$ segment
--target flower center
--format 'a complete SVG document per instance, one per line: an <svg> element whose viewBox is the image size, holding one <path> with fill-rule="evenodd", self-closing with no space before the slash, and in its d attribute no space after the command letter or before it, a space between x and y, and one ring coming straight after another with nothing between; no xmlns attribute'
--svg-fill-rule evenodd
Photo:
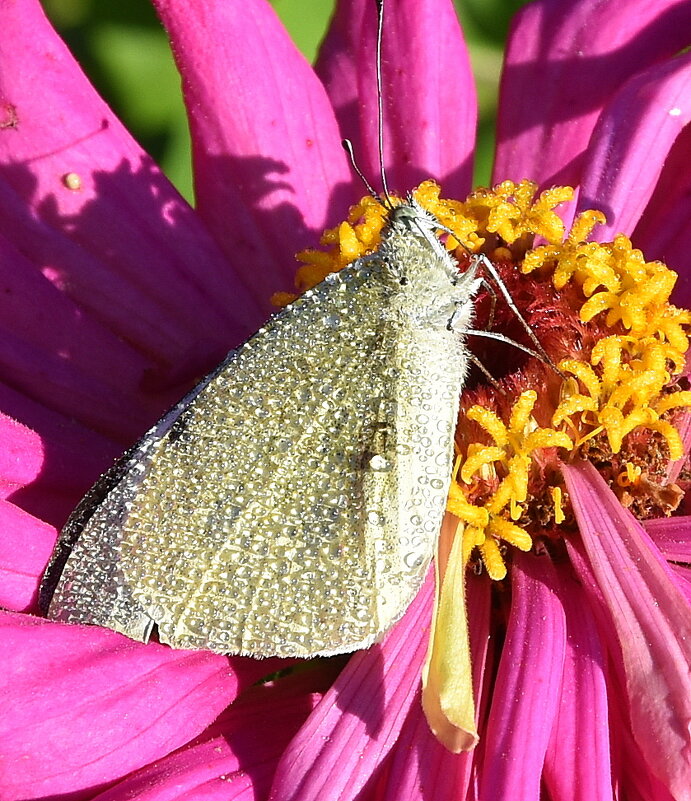
<svg viewBox="0 0 691 801"><path fill-rule="evenodd" d="M429 180L414 192L415 199L454 233L445 243L463 265L470 253L484 253L494 264L526 319L557 368L523 357L492 384L479 384L464 391L460 421L456 434L457 458L447 508L459 521L457 533L463 537L463 559L496 580L505 578L509 545L527 551L539 540L552 547L562 534L576 529L559 467L562 462L585 457L595 464L625 505L640 517L672 513L682 497L682 490L670 480L670 463L684 456L679 426L691 402L684 371L691 314L668 303L677 275L660 262L648 262L623 234L606 243L588 241L595 226L605 220L600 211L581 212L567 234L554 207L574 197L571 187L556 187L537 195L535 183L506 181L490 189L477 189L465 201L441 200L438 186ZM351 209L348 220L322 235L323 249L302 252L295 285L301 292L319 283L326 276L378 247L387 212L376 200L367 197ZM496 325L519 340L524 334L506 309ZM289 302L294 296L282 292L273 297L278 306ZM478 315L486 314L489 300L480 298ZM509 362L503 349L500 364ZM483 353L484 364L493 364Z"/></svg>

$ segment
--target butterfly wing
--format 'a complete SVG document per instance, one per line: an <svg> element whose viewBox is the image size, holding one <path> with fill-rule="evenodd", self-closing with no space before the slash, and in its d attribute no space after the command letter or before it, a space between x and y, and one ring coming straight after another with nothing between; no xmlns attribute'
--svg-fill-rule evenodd
<svg viewBox="0 0 691 801"><path fill-rule="evenodd" d="M156 623L161 640L178 647L257 655L305 656L340 653L369 645L402 614L419 587L430 561L445 505L460 384L456 335L446 330L430 331L393 312L402 289L385 262L376 258L358 262L328 279L272 319L159 424L99 482L67 522L51 573L62 573L50 603L49 616L58 620L104 625L145 641Z"/></svg>

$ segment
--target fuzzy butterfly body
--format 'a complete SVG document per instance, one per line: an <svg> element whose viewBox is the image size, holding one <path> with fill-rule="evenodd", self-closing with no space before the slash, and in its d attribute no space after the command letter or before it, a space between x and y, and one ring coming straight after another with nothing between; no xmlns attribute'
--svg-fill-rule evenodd
<svg viewBox="0 0 691 801"><path fill-rule="evenodd" d="M368 646L403 614L422 582L434 550L445 506L452 466L454 429L468 360L462 332L471 323L473 298L480 285L473 266L463 274L435 234L440 224L413 201L391 210L380 248L323 281L269 321L149 431L94 487L68 520L44 580L43 603L53 620L106 626L145 642L156 625L159 639L175 647L264 656L307 656L337 654Z"/></svg>

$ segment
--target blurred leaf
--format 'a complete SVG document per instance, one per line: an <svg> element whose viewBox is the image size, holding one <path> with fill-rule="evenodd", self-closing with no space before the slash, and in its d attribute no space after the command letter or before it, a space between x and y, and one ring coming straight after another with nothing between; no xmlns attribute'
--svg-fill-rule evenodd
<svg viewBox="0 0 691 801"><path fill-rule="evenodd" d="M271 4L290 34L293 40L310 62L314 61L321 41L325 33L329 23L334 5L330 0L271 0Z"/></svg>
<svg viewBox="0 0 691 801"><path fill-rule="evenodd" d="M161 28L142 27L108 23L96 26L90 35L93 52L98 53L101 65L109 77L113 94L125 124L135 131L138 139L156 153L159 163L173 183L189 198L192 194L192 181L189 166L190 142L179 78L172 59L167 38Z"/></svg>

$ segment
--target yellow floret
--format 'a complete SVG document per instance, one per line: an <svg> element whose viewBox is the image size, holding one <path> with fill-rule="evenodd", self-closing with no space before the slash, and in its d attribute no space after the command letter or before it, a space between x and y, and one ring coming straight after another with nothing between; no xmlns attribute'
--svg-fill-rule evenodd
<svg viewBox="0 0 691 801"><path fill-rule="evenodd" d="M673 391L672 380L684 370L691 313L668 303L677 275L660 262L648 262L625 235L607 243L589 242L594 228L606 221L601 211L581 211L567 233L555 207L573 198L573 189L559 186L538 194L536 183L505 181L491 189L479 188L464 201L442 199L438 184L426 180L414 193L415 199L455 235L446 237L446 247L453 251L459 244L470 253L483 252L497 262L514 262L524 275L536 271L541 280L550 280L557 291L567 291L581 299L573 311L583 325L597 327L596 345L558 363L562 379L556 406L539 417L552 423L550 428L539 427L533 413L539 396L532 390L518 393L505 420L494 409L474 404L464 418L480 428L479 440L463 443L449 493L448 510L462 521L464 564L477 552L491 578L500 579L507 575L504 554L507 545L529 551L533 538L524 524L531 500L550 511L555 527L567 520L568 503L561 486L546 483L539 470L546 454L565 453L571 459L598 435L616 455L625 450L628 436L641 429L655 432L666 445L671 459L681 458L684 445L671 417L679 408L691 407L691 391ZM367 196L351 209L347 220L323 234L321 250L307 250L297 256L302 263L295 283L300 292L320 282L326 275L377 249L388 214L380 202ZM641 476L640 467L627 462L615 482L622 486L633 486ZM273 299L281 304L290 302L295 296L279 292ZM546 244L530 248L536 235Z"/></svg>

